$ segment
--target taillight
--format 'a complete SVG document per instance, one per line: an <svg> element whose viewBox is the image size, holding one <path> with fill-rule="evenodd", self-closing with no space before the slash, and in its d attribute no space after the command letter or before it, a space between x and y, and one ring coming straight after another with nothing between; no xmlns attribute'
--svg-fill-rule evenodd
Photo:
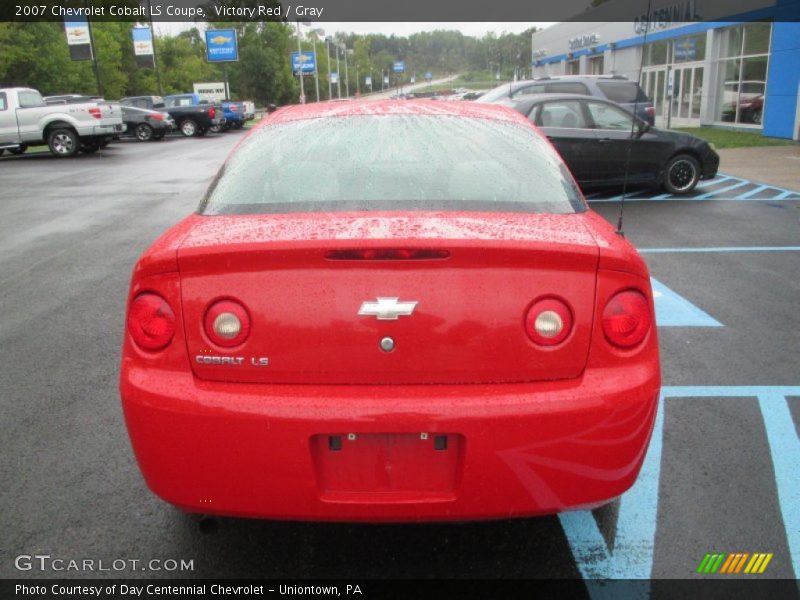
<svg viewBox="0 0 800 600"><path fill-rule="evenodd" d="M149 118L152 120L158 121L162 121L164 120L164 116L161 114L151 114L153 115L148 115L148 119Z"/></svg>
<svg viewBox="0 0 800 600"><path fill-rule="evenodd" d="M175 329L175 317L170 305L161 297L152 293L142 293L135 298L131 304L127 321L128 329L136 345L145 350L154 351L162 349L170 343L174 335Z"/></svg>
<svg viewBox="0 0 800 600"><path fill-rule="evenodd" d="M555 298L546 298L536 302L528 311L525 322L527 334L536 344L547 346L554 346L565 340L572 329L573 319L570 309L564 302Z"/></svg>
<svg viewBox="0 0 800 600"><path fill-rule="evenodd" d="M210 107L209 106L208 113L209 118L215 118L216 114L216 110L214 106Z"/></svg>
<svg viewBox="0 0 800 600"><path fill-rule="evenodd" d="M101 119L102 118L101 109L98 107L93 107L88 109L88 111L93 117L97 119Z"/></svg>
<svg viewBox="0 0 800 600"><path fill-rule="evenodd" d="M615 295L607 304L603 312L602 321L604 334L609 342L619 347L630 348L641 343L647 334L652 324L652 316L647 298L641 292L634 290L626 290Z"/></svg>
<svg viewBox="0 0 800 600"><path fill-rule="evenodd" d="M655 108L651 106L647 106L645 110L646 110L646 114L649 116L655 116Z"/></svg>
<svg viewBox="0 0 800 600"><path fill-rule="evenodd" d="M241 304L231 300L222 300L215 303L208 308L204 320L204 328L207 336L214 344L224 347L238 346L244 342L248 336L250 328L250 320L247 312Z"/></svg>
<svg viewBox="0 0 800 600"><path fill-rule="evenodd" d="M231 104L230 109L232 112L236 112L238 111L238 107L236 105L232 105Z"/></svg>

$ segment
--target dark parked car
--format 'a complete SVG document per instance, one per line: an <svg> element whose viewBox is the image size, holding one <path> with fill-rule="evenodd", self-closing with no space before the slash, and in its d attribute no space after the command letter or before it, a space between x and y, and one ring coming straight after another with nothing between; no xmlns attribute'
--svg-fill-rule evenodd
<svg viewBox="0 0 800 600"><path fill-rule="evenodd" d="M697 137L673 131L658 129L632 115L621 107L609 101L573 94L537 95L516 103L514 107L542 130L555 146L581 186L586 188L616 186L622 183L626 176L626 163L629 163L627 179L632 184L662 185L669 193L684 194L691 192L700 180L713 178L717 172L720 158L712 145Z"/></svg>
<svg viewBox="0 0 800 600"><path fill-rule="evenodd" d="M169 103L165 102L165 98L158 96L137 96L120 99L122 105L161 111L170 114L176 123L180 132L187 137L204 135L213 125L225 124L221 109L212 104L193 104L191 100L183 101L180 96L169 97Z"/></svg>
<svg viewBox="0 0 800 600"><path fill-rule="evenodd" d="M504 84L487 92L476 100L480 102L493 103L506 103L510 100L518 101L529 95L547 93L587 95L609 100L622 106L653 126L655 119L655 109L652 102L637 83L619 75L596 76L584 75L582 76L562 76L542 77L530 80Z"/></svg>
<svg viewBox="0 0 800 600"><path fill-rule="evenodd" d="M124 105L122 106L123 116L123 120L127 127L127 133L135 137L141 141L160 140L168 133L176 129L175 121L169 113Z"/></svg>

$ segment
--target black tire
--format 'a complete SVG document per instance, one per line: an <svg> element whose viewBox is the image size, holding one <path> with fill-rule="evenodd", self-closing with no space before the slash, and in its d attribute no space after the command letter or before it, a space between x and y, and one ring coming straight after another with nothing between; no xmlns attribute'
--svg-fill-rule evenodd
<svg viewBox="0 0 800 600"><path fill-rule="evenodd" d="M208 129L206 128L198 128L197 134L195 134L199 137L205 136L208 131Z"/></svg>
<svg viewBox="0 0 800 600"><path fill-rule="evenodd" d="M235 123L234 122L233 127L236 129L241 129L243 126L244 125L242 121L239 121Z"/></svg>
<svg viewBox="0 0 800 600"><path fill-rule="evenodd" d="M159 132L154 132L152 138L155 142L164 138L166 134L164 131L157 131Z"/></svg>
<svg viewBox="0 0 800 600"><path fill-rule="evenodd" d="M107 147L112 141L120 139L118 138L120 137L116 136L114 137L110 137L105 139L100 143L100 147L103 148Z"/></svg>
<svg viewBox="0 0 800 600"><path fill-rule="evenodd" d="M74 156L80 148L80 141L77 133L73 130L65 128L58 128L49 132L47 140L47 144L51 153L58 158L66 158Z"/></svg>
<svg viewBox="0 0 800 600"><path fill-rule="evenodd" d="M150 141L154 136L153 128L149 124L145 123L138 123L134 131L135 136L139 141L143 142Z"/></svg>
<svg viewBox="0 0 800 600"><path fill-rule="evenodd" d="M200 128L194 120L190 119L185 119L180 123L179 128L180 132L186 137L193 137L199 135Z"/></svg>
<svg viewBox="0 0 800 600"><path fill-rule="evenodd" d="M88 140L82 142L80 146L80 151L85 154L94 154L100 149L102 144L102 140Z"/></svg>
<svg viewBox="0 0 800 600"><path fill-rule="evenodd" d="M679 195L688 194L695 188L701 177L701 170L699 162L693 156L686 154L679 154L670 159L667 164L664 173L663 186L666 191L672 194Z"/></svg>
<svg viewBox="0 0 800 600"><path fill-rule="evenodd" d="M15 155L21 155L26 152L28 146L23 144L17 147L11 148L8 149L10 154Z"/></svg>
<svg viewBox="0 0 800 600"><path fill-rule="evenodd" d="M215 133L219 133L223 131L223 126L222 126L218 124L214 125L211 125L208 129L210 132Z"/></svg>

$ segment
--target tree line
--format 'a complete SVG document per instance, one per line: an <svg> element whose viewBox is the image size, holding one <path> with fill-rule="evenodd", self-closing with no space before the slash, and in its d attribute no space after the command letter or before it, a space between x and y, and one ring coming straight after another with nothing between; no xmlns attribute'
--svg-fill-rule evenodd
<svg viewBox="0 0 800 600"><path fill-rule="evenodd" d="M223 65L206 62L204 36L198 27L173 35L157 35L155 45L161 81L161 90L154 70L137 66L131 35L132 22L101 21L92 23L101 90L98 86L91 61L71 61L62 24L50 22L0 22L0 86L26 86L38 89L45 95L73 93L96 95L100 92L106 99L117 99L127 95L184 93L192 91L194 83L223 80ZM336 72L336 44L343 44L347 49L347 74L345 70L345 50L339 50L339 75L343 97L348 86L351 95L367 92L366 77L371 76L374 89L380 89L384 75L390 75L390 86L408 82L415 75L419 83L428 71L436 77L459 73L467 80L485 81L488 88L496 80L506 80L529 73L531 29L520 34L485 35L478 39L456 31L421 32L407 36L326 32L303 26L301 30L301 46L304 51L317 50L320 99L329 99L328 71ZM290 53L298 49L296 25L282 22L241 22L236 23L208 23L209 28L236 28L239 42L239 61L225 66L233 98L253 100L260 105L298 102L300 81L291 71ZM316 100L315 77L306 75L304 80L307 99ZM405 61L404 75L393 74L392 66L395 61ZM338 96L335 83L332 88L334 98Z"/></svg>

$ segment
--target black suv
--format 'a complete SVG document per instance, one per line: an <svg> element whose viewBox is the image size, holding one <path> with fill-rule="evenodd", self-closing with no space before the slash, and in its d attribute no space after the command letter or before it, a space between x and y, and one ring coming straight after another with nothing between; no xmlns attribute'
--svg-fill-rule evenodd
<svg viewBox="0 0 800 600"><path fill-rule="evenodd" d="M655 117L655 110L652 102L638 84L621 75L592 76L588 75L575 75L571 76L560 76L542 77L531 80L521 81L504 84L487 92L476 100L480 102L491 103L506 103L510 100L516 102L527 96L544 93L577 94L597 97L609 100L622 106L649 124L654 125Z"/></svg>

